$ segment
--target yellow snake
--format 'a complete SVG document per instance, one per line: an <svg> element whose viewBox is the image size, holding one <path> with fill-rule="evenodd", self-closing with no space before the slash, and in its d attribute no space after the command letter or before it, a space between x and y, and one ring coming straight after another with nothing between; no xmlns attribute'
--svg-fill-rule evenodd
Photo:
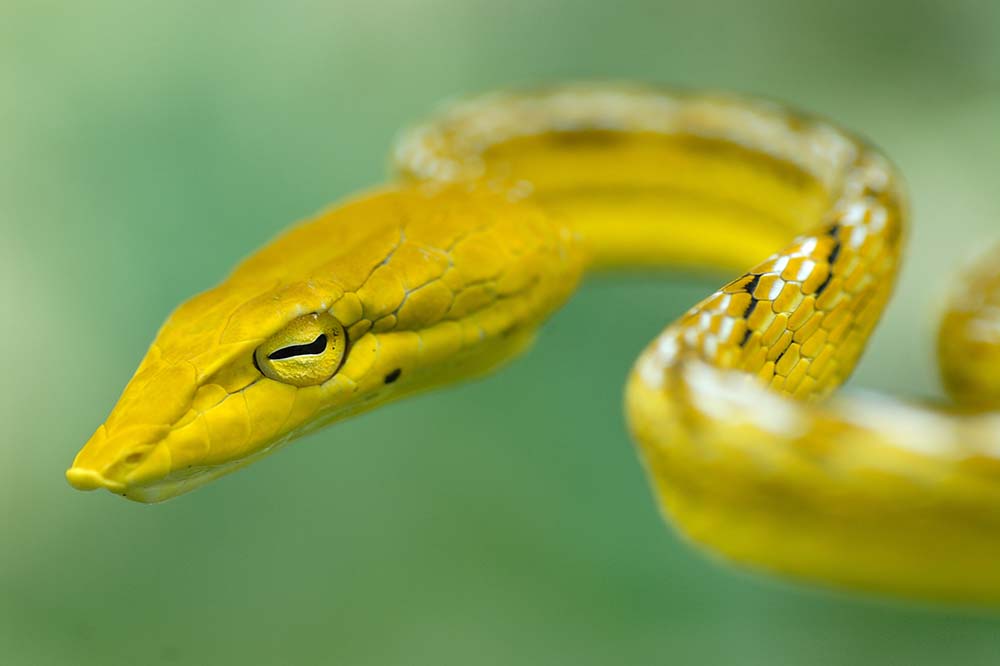
<svg viewBox="0 0 1000 666"><path fill-rule="evenodd" d="M167 320L111 414L77 456L66 477L78 489L104 488L134 500L151 503L173 497L250 463L304 434L406 395L487 372L527 348L541 323L572 294L584 271L657 266L749 272L725 285L673 323L641 353L626 384L627 420L666 515L687 537L730 560L802 579L906 596L987 603L1000 601L1000 414L988 411L1000 406L1000 262L996 254L967 273L945 318L940 342L945 380L960 407L934 407L875 397L823 399L848 378L892 290L905 232L904 198L897 172L872 146L831 124L765 101L721 94L685 93L627 85L578 85L489 95L456 103L402 137L393 156L397 178L294 227L242 263L224 283L182 304Z"/></svg>

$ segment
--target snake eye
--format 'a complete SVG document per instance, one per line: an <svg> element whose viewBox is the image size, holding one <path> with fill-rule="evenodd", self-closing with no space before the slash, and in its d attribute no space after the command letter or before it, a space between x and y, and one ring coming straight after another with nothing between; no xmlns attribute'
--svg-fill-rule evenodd
<svg viewBox="0 0 1000 666"><path fill-rule="evenodd" d="M301 387L321 384L333 376L342 364L347 346L346 332L340 322L328 313L314 313L297 318L259 347L254 354L254 363L263 375L273 380Z"/></svg>

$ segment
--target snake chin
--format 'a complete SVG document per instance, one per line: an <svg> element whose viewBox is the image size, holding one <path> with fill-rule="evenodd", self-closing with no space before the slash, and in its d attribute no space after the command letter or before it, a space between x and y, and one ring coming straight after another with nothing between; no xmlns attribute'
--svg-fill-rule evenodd
<svg viewBox="0 0 1000 666"><path fill-rule="evenodd" d="M123 489L119 494L128 499L138 502L148 504L159 503L193 491L219 478L237 470L253 462L258 456L252 456L248 458L219 465L191 470L183 476L172 475L146 485L131 486Z"/></svg>

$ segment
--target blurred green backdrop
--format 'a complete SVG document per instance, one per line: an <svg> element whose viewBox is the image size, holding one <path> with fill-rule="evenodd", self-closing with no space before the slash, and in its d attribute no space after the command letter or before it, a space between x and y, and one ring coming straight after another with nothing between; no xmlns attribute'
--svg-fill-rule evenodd
<svg viewBox="0 0 1000 666"><path fill-rule="evenodd" d="M0 11L0 346L4 358L0 390L0 664L403 664L989 664L1000 660L1000 621L993 615L896 605L804 589L719 567L688 548L662 525L623 427L620 386L636 352L662 325L717 285L625 279L589 284L548 326L533 352L489 380L397 404L309 438L264 463L165 505L149 507L70 490L61 473L117 397L166 313L179 301L219 280L235 262L291 222L383 178L387 152L396 131L450 96L508 85L585 78L618 78L759 92L829 116L872 137L900 163L912 191L916 225L901 288L853 385L913 394L938 391L931 356L935 312L948 270L997 230L1000 211L995 165L1000 155L1000 4L984 1L699 2L515 1L203 2L2 0Z"/></svg>

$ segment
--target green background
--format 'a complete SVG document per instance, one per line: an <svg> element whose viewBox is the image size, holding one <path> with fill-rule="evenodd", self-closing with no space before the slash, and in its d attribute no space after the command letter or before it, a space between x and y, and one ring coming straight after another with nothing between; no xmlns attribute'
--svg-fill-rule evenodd
<svg viewBox="0 0 1000 666"><path fill-rule="evenodd" d="M802 588L721 567L686 546L661 523L623 425L620 386L635 354L662 326L718 283L624 278L591 283L552 321L530 353L490 379L396 404L308 438L261 464L162 506L140 506L106 494L81 495L65 483L62 471L114 402L165 315L180 300L216 282L240 259L292 221L384 178L387 152L397 131L451 96L509 85L574 79L613 78L732 89L778 97L872 136L901 165L912 193L915 227L901 288L852 386L914 395L938 393L932 356L935 315L953 267L997 233L1000 208L995 166L1000 156L1000 3L964 1L569 2L565 1L198 2L1 0L0 10L0 412L0 664L165 664L983 664L1000 662L999 616L887 603Z"/></svg>

